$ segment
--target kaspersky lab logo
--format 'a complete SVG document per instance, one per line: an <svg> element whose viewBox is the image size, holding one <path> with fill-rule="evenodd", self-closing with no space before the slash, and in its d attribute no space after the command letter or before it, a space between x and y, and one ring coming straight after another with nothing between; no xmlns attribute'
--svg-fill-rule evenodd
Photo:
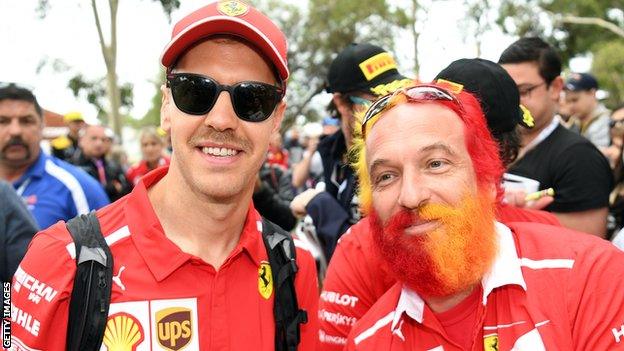
<svg viewBox="0 0 624 351"><path fill-rule="evenodd" d="M167 350L176 351L181 350L187 346L193 337L192 332L192 326L191 309L180 307L173 307L160 310L155 314L159 344Z"/></svg>

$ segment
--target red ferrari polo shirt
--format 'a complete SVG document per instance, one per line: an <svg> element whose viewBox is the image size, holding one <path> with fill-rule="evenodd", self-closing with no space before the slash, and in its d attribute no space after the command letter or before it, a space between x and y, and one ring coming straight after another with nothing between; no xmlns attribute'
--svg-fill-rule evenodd
<svg viewBox="0 0 624 351"><path fill-rule="evenodd" d="M319 349L330 351L339 351L343 349L348 335L352 327L371 307L396 281L390 273L386 271L385 266L377 256L371 233L368 229L369 223L368 219L364 218L348 230L341 238L332 257L324 283L319 304ZM522 209L507 205L499 205L497 209L497 217L504 223L520 221L526 221L553 224L559 223L555 216L548 212Z"/></svg>
<svg viewBox="0 0 624 351"><path fill-rule="evenodd" d="M261 235L262 223L259 215L250 204L240 241L218 271L197 257L183 252L166 237L147 196L147 189L161 179L167 173L167 168L160 168L146 175L129 195L97 212L105 238L111 249L114 259L112 295L108 320L102 350L150 350L154 349L177 350L274 350L273 283L267 282L268 257ZM12 350L65 350L69 300L75 273L75 249L64 223L59 222L35 237L13 280L12 291ZM318 326L315 313L318 299L315 262L307 251L297 247L298 272L295 283L299 305L308 312L309 322L302 326L300 350L314 350Z"/></svg>
<svg viewBox="0 0 624 351"><path fill-rule="evenodd" d="M510 229L499 223L497 227L499 251L491 269L482 280L483 296L476 315L479 321L474 329L464 331L475 336L474 350L498 351L521 350L624 350L624 254L608 242L589 235L558 227L529 223L514 223ZM432 312L418 294L397 282L356 324L349 335L346 350L462 350L451 341Z"/></svg>

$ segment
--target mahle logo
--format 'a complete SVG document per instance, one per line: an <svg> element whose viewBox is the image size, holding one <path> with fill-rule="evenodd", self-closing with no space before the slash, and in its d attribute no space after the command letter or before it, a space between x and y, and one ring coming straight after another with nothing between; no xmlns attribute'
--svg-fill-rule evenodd
<svg viewBox="0 0 624 351"><path fill-rule="evenodd" d="M166 349L174 351L180 350L186 347L192 339L192 325L191 310L187 308L177 307L171 307L156 312L156 320L159 344Z"/></svg>

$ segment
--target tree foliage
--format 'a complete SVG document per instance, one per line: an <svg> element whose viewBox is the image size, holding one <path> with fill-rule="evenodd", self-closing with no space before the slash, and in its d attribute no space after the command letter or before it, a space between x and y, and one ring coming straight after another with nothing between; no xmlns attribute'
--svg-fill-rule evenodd
<svg viewBox="0 0 624 351"><path fill-rule="evenodd" d="M621 50L624 43L624 0L539 0L535 1L527 0L502 0L500 15L497 22L505 32L520 36L533 35L542 37L560 50L564 65L574 56L592 54L594 58L592 65L592 70L599 80L602 87L610 92L609 104L613 104L624 99L624 85L622 81L622 67L624 67L624 57Z"/></svg>
<svg viewBox="0 0 624 351"><path fill-rule="evenodd" d="M624 51L624 40L613 40L604 43L598 48L594 54L592 66L592 71L601 84L601 88L609 92L609 96L605 104L612 108L624 102L624 60L622 59Z"/></svg>
<svg viewBox="0 0 624 351"><path fill-rule="evenodd" d="M288 128L298 115L304 115L309 120L318 120L323 112L314 109L309 102L324 90L329 66L335 55L351 42L368 42L381 46L388 50L394 50L396 33L400 30L405 30L410 22L404 9L393 7L385 0L372 0L365 3L355 0L310 0L307 5L285 0L258 0L250 2L274 20L287 36L289 47L288 51L291 76L289 82L287 96L288 106L283 127Z"/></svg>

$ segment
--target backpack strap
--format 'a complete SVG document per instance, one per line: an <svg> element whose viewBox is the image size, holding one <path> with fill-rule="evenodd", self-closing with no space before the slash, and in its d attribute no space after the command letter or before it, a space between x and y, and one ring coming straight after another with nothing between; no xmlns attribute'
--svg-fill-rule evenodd
<svg viewBox="0 0 624 351"><path fill-rule="evenodd" d="M88 214L83 214L68 221L66 225L73 239L75 246L77 268L70 303L68 325L66 340L67 344L66 351L83 351L100 350L107 320L111 295L113 258L110 250L102 234L99 223L94 210Z"/></svg>
<svg viewBox="0 0 624 351"><path fill-rule="evenodd" d="M275 351L295 351L300 341L300 324L307 323L307 312L298 307L294 281L297 270L295 245L291 234L263 217L263 239L266 247L273 276L274 288Z"/></svg>

